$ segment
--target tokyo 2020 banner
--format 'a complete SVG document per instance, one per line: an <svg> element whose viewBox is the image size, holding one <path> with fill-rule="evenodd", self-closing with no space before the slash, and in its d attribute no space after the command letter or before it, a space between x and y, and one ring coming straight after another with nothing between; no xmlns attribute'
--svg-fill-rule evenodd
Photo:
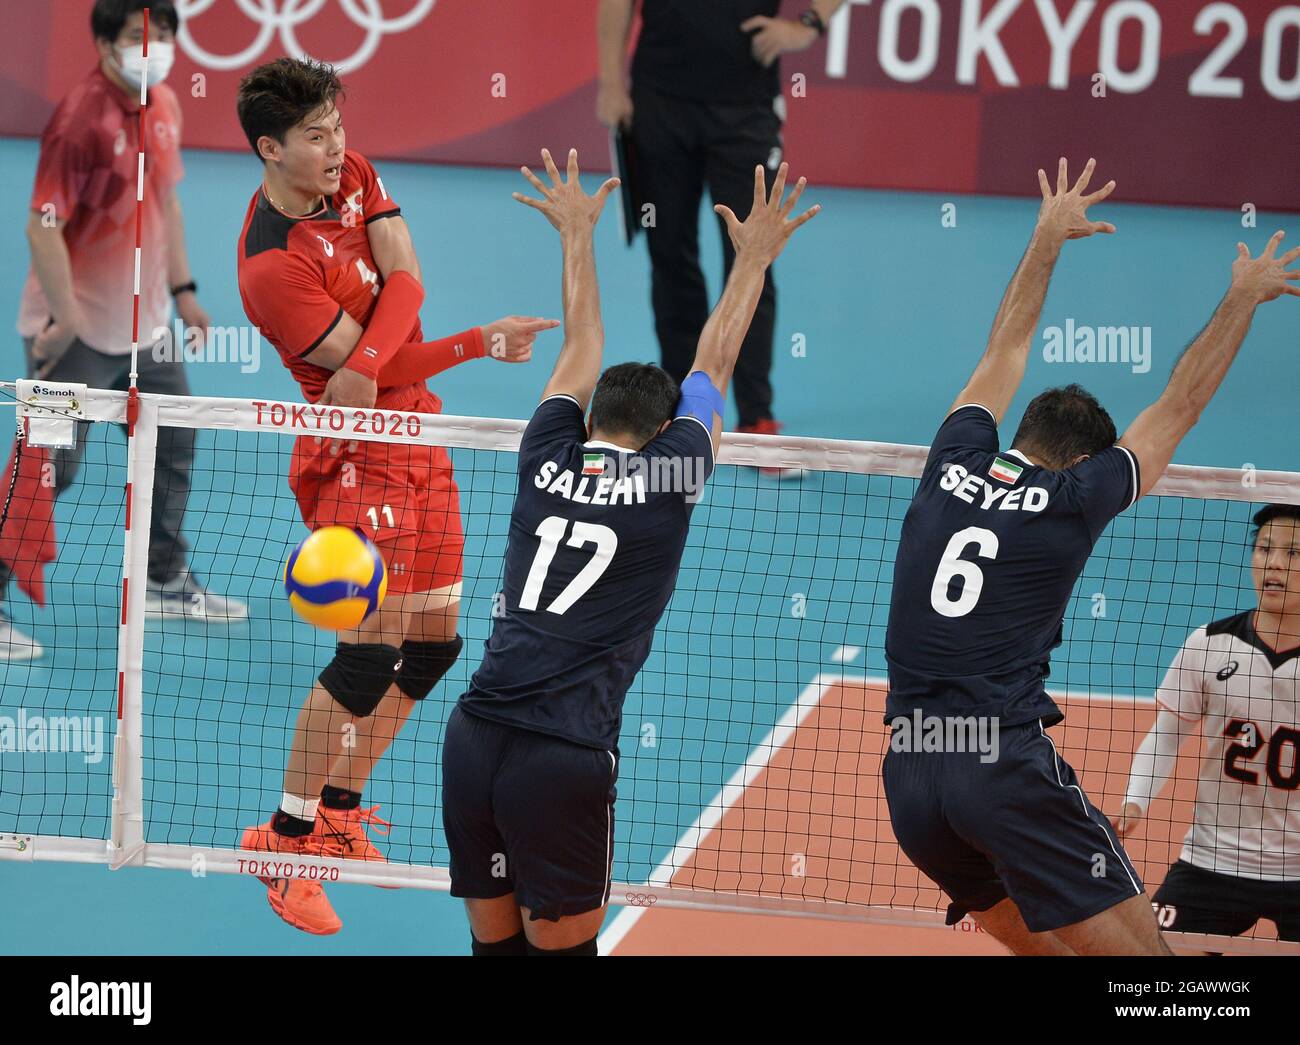
<svg viewBox="0 0 1300 1045"><path fill-rule="evenodd" d="M1038 193L1032 171L1064 154L1077 163L1095 154L1123 187L1126 200L1300 211L1300 5L1258 0L850 0L837 15L825 40L782 60L787 155L800 173L821 184L1021 195ZM508 166L533 161L542 144L556 151L576 144L593 170L608 157L605 133L595 120L596 0L176 0L183 22L170 82L182 100L185 146L245 149L233 108L238 79L255 65L282 55L309 55L336 63L349 91L344 110L351 144L374 157ZM0 0L12 38L0 80L0 134L37 136L59 98L96 60L89 31L90 0ZM781 13L796 16L807 0L787 0Z"/></svg>

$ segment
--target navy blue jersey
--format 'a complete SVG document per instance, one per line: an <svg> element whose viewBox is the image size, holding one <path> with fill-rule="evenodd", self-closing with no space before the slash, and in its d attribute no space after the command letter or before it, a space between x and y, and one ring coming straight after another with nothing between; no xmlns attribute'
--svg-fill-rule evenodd
<svg viewBox="0 0 1300 1045"><path fill-rule="evenodd" d="M681 416L639 452L587 440L582 410L571 396L554 395L541 402L523 435L519 455L519 484L510 524L501 615L497 617L481 663L460 703L469 712L605 750L616 750L625 694L649 653L654 630L674 589L694 504L713 466L711 434L696 417Z"/></svg>
<svg viewBox="0 0 1300 1045"><path fill-rule="evenodd" d="M992 413L982 406L966 405L952 412L939 429L902 529L895 568L886 645L890 684L885 721L920 710L927 715L985 715L1007 727L1043 717L1050 725L1063 717L1044 689L1051 650L1061 643L1063 618L1072 590L1096 541L1112 518L1135 502L1140 488L1137 460L1129 450L1115 445L1062 472L1035 466L1016 451L999 452L998 432Z"/></svg>

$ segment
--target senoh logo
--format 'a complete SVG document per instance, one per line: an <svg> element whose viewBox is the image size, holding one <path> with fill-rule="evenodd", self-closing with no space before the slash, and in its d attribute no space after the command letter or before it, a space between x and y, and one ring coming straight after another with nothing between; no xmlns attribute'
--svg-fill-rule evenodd
<svg viewBox="0 0 1300 1045"><path fill-rule="evenodd" d="M1232 677L1239 669L1239 663L1235 660L1231 660L1216 673L1216 678L1220 681L1225 681Z"/></svg>
<svg viewBox="0 0 1300 1045"><path fill-rule="evenodd" d="M213 0L177 0L175 6L181 23L175 38L189 58L199 65L213 70L230 71L259 62L276 37L282 50L298 60L309 56L295 35L321 13L328 0L261 0L257 3L221 4L218 9L226 19L218 18L213 24L219 27L218 35L229 31L235 8L251 21L256 30L251 41L244 49L232 54L214 54L195 40L193 25L205 11L214 6ZM337 9L363 36L355 51L345 58L330 60L340 74L345 75L365 65L375 53L385 35L402 33L423 21L434 7L436 0L417 0L398 15L388 16L379 0L337 0ZM341 24L336 11L326 12L324 32L330 32ZM236 38L247 39L247 32L242 32Z"/></svg>

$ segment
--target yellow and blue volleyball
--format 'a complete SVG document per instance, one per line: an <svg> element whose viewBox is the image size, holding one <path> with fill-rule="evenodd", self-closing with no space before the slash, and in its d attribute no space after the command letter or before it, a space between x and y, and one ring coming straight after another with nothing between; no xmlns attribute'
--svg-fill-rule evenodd
<svg viewBox="0 0 1300 1045"><path fill-rule="evenodd" d="M383 603L387 587L386 568L378 549L361 531L342 526L328 526L317 530L297 546L288 558L284 573L284 583L290 605L299 616L316 627L336 631L357 627Z"/></svg>

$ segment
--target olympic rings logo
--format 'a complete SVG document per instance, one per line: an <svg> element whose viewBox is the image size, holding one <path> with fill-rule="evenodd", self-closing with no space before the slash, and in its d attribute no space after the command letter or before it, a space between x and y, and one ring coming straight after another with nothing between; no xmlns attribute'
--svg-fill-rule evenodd
<svg viewBox="0 0 1300 1045"><path fill-rule="evenodd" d="M629 892L625 894L625 901L629 906L646 907L652 907L657 901L657 897L651 894Z"/></svg>
<svg viewBox="0 0 1300 1045"><path fill-rule="evenodd" d="M259 27L254 40L243 51L228 55L213 54L197 43L191 33L189 23L210 9L217 0L177 0L176 7L181 24L175 38L187 55L197 63L211 69L224 71L241 68L257 61L266 50L277 33L284 51L297 59L308 57L296 38L296 28L317 15L328 0L235 0L237 7ZM385 16L378 0L339 0L343 12L352 23L365 32L364 40L351 56L330 62L340 74L347 74L366 64L373 55L385 35L404 32L424 19L435 5L436 0L418 0L406 14L390 18Z"/></svg>

